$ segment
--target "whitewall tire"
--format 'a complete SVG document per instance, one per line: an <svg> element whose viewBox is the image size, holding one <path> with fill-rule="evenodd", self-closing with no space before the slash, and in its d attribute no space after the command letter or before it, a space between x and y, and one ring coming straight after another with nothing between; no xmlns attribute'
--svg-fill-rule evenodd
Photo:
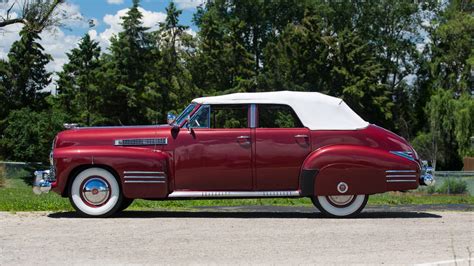
<svg viewBox="0 0 474 266"><path fill-rule="evenodd" d="M335 195L333 196L318 196L312 197L312 201L315 206L325 215L331 217L351 217L356 215L360 213L365 206L368 200L369 195Z"/></svg>
<svg viewBox="0 0 474 266"><path fill-rule="evenodd" d="M111 215L118 211L122 204L122 199L123 199L119 183L113 174L102 168L88 168L79 173L74 179L71 184L69 197L73 206L81 215L89 217L106 217Z"/></svg>

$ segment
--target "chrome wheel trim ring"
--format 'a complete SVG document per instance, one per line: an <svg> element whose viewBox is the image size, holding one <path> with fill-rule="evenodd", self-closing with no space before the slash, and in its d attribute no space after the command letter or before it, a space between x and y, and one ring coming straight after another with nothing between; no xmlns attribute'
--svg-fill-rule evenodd
<svg viewBox="0 0 474 266"><path fill-rule="evenodd" d="M98 176L95 176L88 178L82 182L81 187L81 198L88 206L95 207L99 207L104 205L110 199L111 191L109 183L103 178Z"/></svg>
<svg viewBox="0 0 474 266"><path fill-rule="evenodd" d="M326 196L327 201L333 206L335 207L342 208L350 205L355 199L355 195L329 195L331 196Z"/></svg>

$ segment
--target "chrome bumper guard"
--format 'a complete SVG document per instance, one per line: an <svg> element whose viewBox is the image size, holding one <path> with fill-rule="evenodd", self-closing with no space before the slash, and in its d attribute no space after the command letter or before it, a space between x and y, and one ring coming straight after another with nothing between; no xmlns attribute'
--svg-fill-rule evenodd
<svg viewBox="0 0 474 266"><path fill-rule="evenodd" d="M421 169L420 184L426 186L433 186L435 183L434 172L433 168L428 166L428 162L426 161L422 161L421 165Z"/></svg>
<svg viewBox="0 0 474 266"><path fill-rule="evenodd" d="M35 171L34 173L35 179L33 185L33 192L38 195L39 195L43 193L47 193L51 190L52 184L51 186L51 182L53 179L52 175L50 170L44 170L42 171Z"/></svg>

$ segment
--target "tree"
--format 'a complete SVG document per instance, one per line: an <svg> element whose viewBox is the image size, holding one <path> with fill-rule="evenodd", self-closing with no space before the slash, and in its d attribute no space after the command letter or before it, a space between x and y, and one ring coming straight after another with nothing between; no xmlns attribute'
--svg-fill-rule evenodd
<svg viewBox="0 0 474 266"><path fill-rule="evenodd" d="M63 0L25 0L20 3L16 1L12 1L8 8L7 6L5 17L0 16L0 28L13 24L19 23L23 24L26 30L39 33L45 28L56 25L60 25L61 17L62 13L58 12L58 7L66 1ZM19 17L12 18L10 13L15 7L15 5L20 5L21 11Z"/></svg>
<svg viewBox="0 0 474 266"><path fill-rule="evenodd" d="M24 28L20 33L20 40L14 42L8 54L9 78L10 86L6 88L6 95L8 110L14 110L29 106L33 110L40 110L46 106L45 97L51 93L42 91L51 83L51 73L47 72L46 66L52 59L50 55L44 53L44 49L39 43L40 38L38 33L29 31Z"/></svg>
<svg viewBox="0 0 474 266"><path fill-rule="evenodd" d="M283 32L275 45L268 46L266 52L268 62L272 67L267 70L265 74L266 90L291 90L316 91L343 98L346 102L367 120L382 123L391 118L391 103L386 87L377 83L378 76L381 71L381 66L376 62L375 58L371 53L371 46L363 42L358 33L346 30L333 34L323 29L324 23L320 18L312 13L307 13L301 24L289 25Z"/></svg>
<svg viewBox="0 0 474 266"><path fill-rule="evenodd" d="M430 63L431 76L433 81L431 85L433 89L440 88L452 90L458 94L465 93L472 93L474 80L472 77L472 71L474 64L474 18L469 12L469 10L462 10L463 6L461 1L453 1L450 4L437 20L433 21L433 29L431 35L432 44L429 46L431 62Z"/></svg>
<svg viewBox="0 0 474 266"><path fill-rule="evenodd" d="M139 0L134 0L133 5L123 18L122 25L124 30L111 39L110 56L104 59L104 64L100 79L102 81L100 85L103 91L106 100L102 106L102 111L105 117L109 118L109 123L114 124L143 124L147 122L144 105L142 97L146 83L144 77L150 69L150 37L146 27L142 26L142 13L138 10L139 4Z"/></svg>
<svg viewBox="0 0 474 266"><path fill-rule="evenodd" d="M97 75L101 65L100 58L101 50L98 42L94 41L90 38L89 34L86 34L81 40L78 47L73 49L67 54L69 61L63 67L63 71L58 74L59 76L57 91L57 100L61 110L64 110L69 116L70 122L77 122L83 125L89 126L103 123L104 119L99 111L99 106L103 103L104 99L102 98L101 91L98 87Z"/></svg>
<svg viewBox="0 0 474 266"><path fill-rule="evenodd" d="M157 123L161 123L166 121L166 113L170 111L175 111L184 107L198 92L195 86L190 72L187 67L186 62L190 60L190 55L194 41L192 37L184 31L188 28L179 23L179 17L182 11L178 10L173 2L170 2L166 9L167 16L164 22L160 24L160 29L152 34L154 43L153 51L154 61L152 70L147 77L148 83L146 87L146 91L143 97L148 102L147 107L147 117L150 122Z"/></svg>
<svg viewBox="0 0 474 266"><path fill-rule="evenodd" d="M51 144L55 136L63 127L64 119L63 115L59 112L44 111L36 112L28 108L23 108L10 112L8 117L6 127L0 140L0 145L5 159L26 161L27 162L46 162L51 148Z"/></svg>
<svg viewBox="0 0 474 266"><path fill-rule="evenodd" d="M460 169L462 164L461 157L472 154L472 150L470 146L470 138L474 133L472 119L474 105L472 68L474 60L474 20L461 1L452 1L436 20L432 21L433 28L431 32L432 43L428 47L430 61L428 62L430 78L429 87L433 93L427 105L427 112L430 123L430 130L433 140L433 148L434 158L439 161L440 168L449 169ZM435 161L434 165L439 163Z"/></svg>

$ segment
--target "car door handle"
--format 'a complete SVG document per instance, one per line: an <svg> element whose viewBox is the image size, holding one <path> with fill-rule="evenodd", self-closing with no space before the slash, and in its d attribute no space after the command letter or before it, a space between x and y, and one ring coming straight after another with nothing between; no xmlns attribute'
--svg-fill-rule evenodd
<svg viewBox="0 0 474 266"><path fill-rule="evenodd" d="M297 135L293 136L296 138L308 138L308 135Z"/></svg>
<svg viewBox="0 0 474 266"><path fill-rule="evenodd" d="M238 136L237 138L238 140L245 139L250 139L250 136Z"/></svg>

